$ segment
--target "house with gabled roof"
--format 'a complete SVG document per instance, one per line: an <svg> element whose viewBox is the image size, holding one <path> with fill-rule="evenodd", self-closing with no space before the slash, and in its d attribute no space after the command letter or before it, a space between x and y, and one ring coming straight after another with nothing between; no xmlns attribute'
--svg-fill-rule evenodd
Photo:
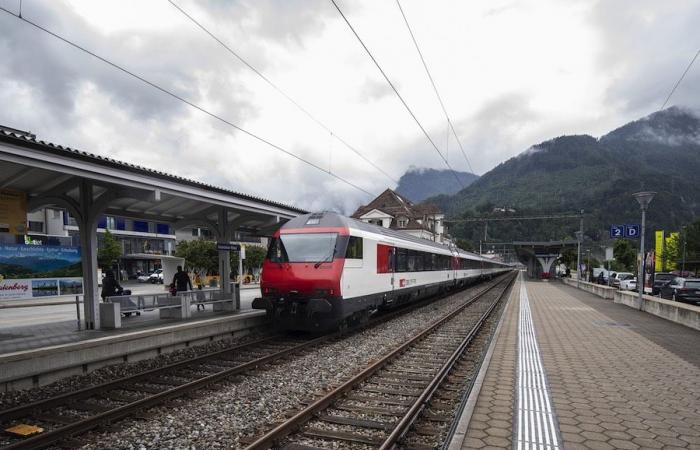
<svg viewBox="0 0 700 450"><path fill-rule="evenodd" d="M444 214L433 204L415 204L405 197L390 189L387 189L368 204L359 207L351 217L368 223L396 230L403 231L414 236L445 244L451 243L444 224Z"/></svg>

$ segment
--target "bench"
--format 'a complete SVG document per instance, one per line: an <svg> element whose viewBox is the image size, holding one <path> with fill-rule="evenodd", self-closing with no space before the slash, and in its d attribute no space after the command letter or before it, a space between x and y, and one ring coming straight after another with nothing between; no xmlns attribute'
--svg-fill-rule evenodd
<svg viewBox="0 0 700 450"><path fill-rule="evenodd" d="M160 319L186 319L191 317L191 305L196 304L204 305L211 304L214 311L234 311L240 309L240 291L239 284L234 285L235 298L227 297L218 289L201 289L177 292L175 296L169 293L149 294L136 294L107 297L104 303L100 303L100 315L103 329L121 328L121 315L128 317L134 314L139 315L144 311L158 310Z"/></svg>

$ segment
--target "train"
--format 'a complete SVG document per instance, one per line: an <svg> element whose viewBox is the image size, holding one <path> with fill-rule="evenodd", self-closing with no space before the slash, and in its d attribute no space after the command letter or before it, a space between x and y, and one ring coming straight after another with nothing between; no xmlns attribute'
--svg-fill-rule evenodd
<svg viewBox="0 0 700 450"><path fill-rule="evenodd" d="M304 214L290 220L273 234L263 264L261 278L261 297L254 299L252 308L266 310L275 326L287 330L293 330L325 332L363 322L379 311L390 309L437 294L462 288L479 280L512 270L510 265L488 259L478 255L402 232L363 222L331 212Z"/></svg>

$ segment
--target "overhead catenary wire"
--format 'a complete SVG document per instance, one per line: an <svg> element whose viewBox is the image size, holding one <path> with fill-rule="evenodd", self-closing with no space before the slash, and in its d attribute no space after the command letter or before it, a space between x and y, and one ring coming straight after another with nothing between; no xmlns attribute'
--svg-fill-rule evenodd
<svg viewBox="0 0 700 450"><path fill-rule="evenodd" d="M393 177L358 150L347 142L325 124L314 116L305 108L246 60L218 37L208 30L205 26L172 0L167 1L188 19L214 40L233 56L257 75L276 91L285 98L319 126L329 133L346 147L393 182L398 184L398 180Z"/></svg>
<svg viewBox="0 0 700 450"><path fill-rule="evenodd" d="M700 54L700 48L694 56L680 77L671 90L661 107L660 110L663 110L678 87L683 80L690 69Z"/></svg>
<svg viewBox="0 0 700 450"><path fill-rule="evenodd" d="M340 8L335 0L331 0L332 3L354 35L384 78L418 126L454 176L459 185L463 188L465 187L461 180L451 166L446 158L440 151L435 143L411 109L396 88L373 55Z"/></svg>
<svg viewBox="0 0 700 450"><path fill-rule="evenodd" d="M314 168L333 177L342 182L366 194L371 197L377 196L362 188L348 180L334 173L330 172L318 165L287 150L284 148L252 132L245 129L214 113L147 79L97 54L42 26L1 6L0 10L18 19L77 49L140 81L145 84L223 123L235 129L260 142L265 144Z"/></svg>
<svg viewBox="0 0 700 450"><path fill-rule="evenodd" d="M424 68L447 121L449 129L451 130L460 148L462 154L471 172L475 174L474 170L461 142L454 127L441 97L422 53L402 7L399 0L395 0L400 11L414 45L417 51Z"/></svg>

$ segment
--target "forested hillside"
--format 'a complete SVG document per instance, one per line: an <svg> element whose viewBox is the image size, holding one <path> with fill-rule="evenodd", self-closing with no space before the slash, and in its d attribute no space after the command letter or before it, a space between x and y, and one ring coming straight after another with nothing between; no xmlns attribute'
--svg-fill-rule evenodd
<svg viewBox="0 0 700 450"><path fill-rule="evenodd" d="M455 171L454 174L448 170L441 170L420 168L410 168L400 179L396 191L414 202L420 202L429 197L444 194L450 195L459 191L461 187L456 178L455 174L462 184L466 187L479 178L478 176L471 173Z"/></svg>
<svg viewBox="0 0 700 450"><path fill-rule="evenodd" d="M673 107L620 127L598 139L587 135L558 137L534 146L494 168L466 189L452 196L442 195L430 199L454 218L488 214L503 214L518 215L551 212L574 212L584 209L587 215L585 226L586 235L595 240L605 237L610 223L639 222L640 210L631 194L644 189L658 192L651 205L648 216L650 229L676 230L700 215L700 118L689 111ZM489 236L493 239L508 240L528 238L553 239L573 237L579 221L573 219L565 222L544 221L515 223L507 222L489 224ZM462 224L451 227L453 234L477 242L483 235L483 225ZM494 207L509 208L516 212L494 212Z"/></svg>

